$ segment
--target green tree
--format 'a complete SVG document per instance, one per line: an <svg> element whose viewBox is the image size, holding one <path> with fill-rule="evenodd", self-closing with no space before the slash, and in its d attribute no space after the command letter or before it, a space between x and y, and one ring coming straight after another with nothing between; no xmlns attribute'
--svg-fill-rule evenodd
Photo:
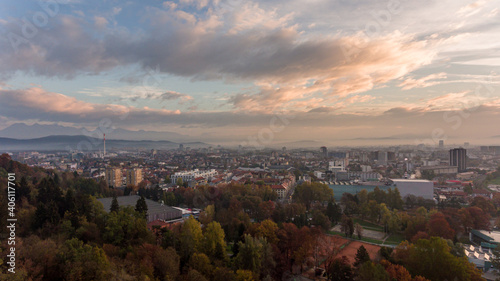
<svg viewBox="0 0 500 281"><path fill-rule="evenodd" d="M340 258L335 258L332 263L329 264L328 268L326 268L326 273L328 280L333 281L349 281L353 280L354 276L354 273L352 268L347 257L345 256L344 256Z"/></svg>
<svg viewBox="0 0 500 281"><path fill-rule="evenodd" d="M189 261L189 265L191 268L196 270L202 274L206 277L208 277L212 276L213 270L210 260L205 254L201 253L194 253L191 257Z"/></svg>
<svg viewBox="0 0 500 281"><path fill-rule="evenodd" d="M226 248L225 235L224 231L221 226L218 222L214 221L214 222L209 223L205 230L201 244L201 249L209 258L213 259L224 260L226 257Z"/></svg>
<svg viewBox="0 0 500 281"><path fill-rule="evenodd" d="M371 260L368 252L366 249L362 244L358 249L356 254L355 259L354 266L359 266L366 262L370 261Z"/></svg>
<svg viewBox="0 0 500 281"><path fill-rule="evenodd" d="M357 276L356 280L359 281L391 281L389 274L387 272L382 265L373 263L374 262L368 261L367 261L360 266L357 272Z"/></svg>
<svg viewBox="0 0 500 281"><path fill-rule="evenodd" d="M145 219L147 216L148 208L144 197L142 195L138 200L135 207L135 211L143 215Z"/></svg>
<svg viewBox="0 0 500 281"><path fill-rule="evenodd" d="M179 177L178 179L177 177L176 184L178 186L183 186L183 179Z"/></svg>
<svg viewBox="0 0 500 281"><path fill-rule="evenodd" d="M431 280L482 280L481 273L475 266L468 261L467 257L456 257L450 252L450 248L446 240L438 237L432 237L429 239L420 239L412 244L405 241L398 246L395 251L395 261L400 264L406 267L413 276L418 275L422 276ZM443 270L443 268L452 270Z"/></svg>
<svg viewBox="0 0 500 281"><path fill-rule="evenodd" d="M327 204L326 214L331 222L331 223L335 225L336 223L340 221L342 214L340 207L335 203L333 201L329 201L328 206Z"/></svg>
<svg viewBox="0 0 500 281"><path fill-rule="evenodd" d="M341 225L341 229L344 233L346 237L352 237L352 236L354 232L354 226L352 218L344 215L342 216Z"/></svg>
<svg viewBox="0 0 500 281"><path fill-rule="evenodd" d="M88 245L84 245L83 242L75 238L66 241L63 247L59 253L59 258L65 265L65 272L66 280L108 280L110 276L110 264L104 252L101 248L95 247Z"/></svg>
<svg viewBox="0 0 500 281"><path fill-rule="evenodd" d="M239 252L236 258L236 263L239 269L248 270L256 274L257 276L260 275L264 260L266 260L262 258L267 255L266 259L270 260L272 256L269 248L267 248L267 240L263 239L254 238L247 234L244 234L244 242L239 242Z"/></svg>
<svg viewBox="0 0 500 281"><path fill-rule="evenodd" d="M214 276L213 280L220 281L232 281L236 280L236 274L231 270L225 267L217 267L214 271Z"/></svg>
<svg viewBox="0 0 500 281"><path fill-rule="evenodd" d="M119 210L119 206L116 196L113 196L112 203L111 202L110 212L117 212Z"/></svg>
<svg viewBox="0 0 500 281"><path fill-rule="evenodd" d="M181 259L186 263L194 252L202 250L201 248L203 237L202 229L200 224L194 217L190 216L183 224L181 229L180 240L180 253Z"/></svg>

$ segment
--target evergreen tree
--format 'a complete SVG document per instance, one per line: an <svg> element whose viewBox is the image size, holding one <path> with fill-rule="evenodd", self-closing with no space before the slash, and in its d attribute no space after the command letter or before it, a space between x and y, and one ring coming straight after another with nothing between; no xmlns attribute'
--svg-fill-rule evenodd
<svg viewBox="0 0 500 281"><path fill-rule="evenodd" d="M117 212L119 210L119 206L116 196L113 196L112 202L111 205L110 212ZM147 210L147 205L146 208Z"/></svg>
<svg viewBox="0 0 500 281"><path fill-rule="evenodd" d="M366 249L362 244L358 249L355 257L355 261L354 266L358 266L366 262L371 260L367 250Z"/></svg>
<svg viewBox="0 0 500 281"><path fill-rule="evenodd" d="M138 200L136 204L135 211L142 214L146 218L147 216L148 208L144 197L142 195Z"/></svg>

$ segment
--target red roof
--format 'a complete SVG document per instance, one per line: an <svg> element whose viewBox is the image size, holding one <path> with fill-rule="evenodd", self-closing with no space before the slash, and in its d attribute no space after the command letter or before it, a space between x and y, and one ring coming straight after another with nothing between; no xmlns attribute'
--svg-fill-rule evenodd
<svg viewBox="0 0 500 281"><path fill-rule="evenodd" d="M491 192L487 190L481 189L477 189L473 190L473 193L476 194L489 194L487 195L491 194Z"/></svg>
<svg viewBox="0 0 500 281"><path fill-rule="evenodd" d="M274 189L287 189L281 185L272 185L271 188Z"/></svg>

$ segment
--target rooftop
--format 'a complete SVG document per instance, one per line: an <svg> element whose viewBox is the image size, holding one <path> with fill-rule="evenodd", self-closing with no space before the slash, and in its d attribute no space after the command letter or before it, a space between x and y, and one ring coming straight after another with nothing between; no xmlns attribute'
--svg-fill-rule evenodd
<svg viewBox="0 0 500 281"><path fill-rule="evenodd" d="M159 214L169 212L181 212L178 210L173 208L159 203L149 199L145 199L147 206L148 210L148 214ZM135 207L136 203L141 197L137 195L131 195L129 196L123 196L117 197L117 199L119 206L130 206ZM109 197L105 198L96 199L103 204L105 210L109 212L111 207L113 197Z"/></svg>
<svg viewBox="0 0 500 281"><path fill-rule="evenodd" d="M418 179L391 179L392 181L397 183L398 182L414 182L425 183L423 182L428 183L432 183L432 182L428 180Z"/></svg>

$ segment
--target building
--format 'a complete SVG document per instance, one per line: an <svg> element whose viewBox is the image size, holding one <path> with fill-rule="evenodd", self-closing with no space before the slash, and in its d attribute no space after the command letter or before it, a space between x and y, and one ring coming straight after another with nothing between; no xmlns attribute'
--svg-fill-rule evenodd
<svg viewBox="0 0 500 281"><path fill-rule="evenodd" d="M466 149L462 148L457 148L453 149L450 149L449 154L449 165L452 166L457 166L458 168L458 172L463 172L465 171L467 167L466 162Z"/></svg>
<svg viewBox="0 0 500 281"><path fill-rule="evenodd" d="M160 220L167 221L182 218L182 211L162 204L149 199L145 199L148 210L147 213L147 222L151 222L156 220ZM118 204L120 207L125 206L129 206L135 208L137 202L141 197L137 195L132 195L130 196L123 196L117 197ZM97 200L102 203L105 210L108 212L111 210L112 197L105 198L97 199Z"/></svg>
<svg viewBox="0 0 500 281"><path fill-rule="evenodd" d="M335 173L335 179L338 181L345 181L358 180L362 182L372 181L376 181L381 180L379 179L383 177L378 173L376 172L369 172L349 171L340 171Z"/></svg>
<svg viewBox="0 0 500 281"><path fill-rule="evenodd" d="M327 147L323 146L320 148L320 151L323 157L327 157L328 155Z"/></svg>
<svg viewBox="0 0 500 281"><path fill-rule="evenodd" d="M434 187L433 182L427 180L405 179L392 179L393 186L398 188L402 198L403 198L409 195L414 195L418 197L422 197L425 199L433 199L434 193Z"/></svg>
<svg viewBox="0 0 500 281"><path fill-rule="evenodd" d="M490 248L481 246L477 247L473 245L464 245L464 253L467 258L468 258L469 262L473 263L476 267L484 272L488 271L492 266L491 259L493 255L492 251Z"/></svg>
<svg viewBox="0 0 500 281"><path fill-rule="evenodd" d="M345 171L345 169L348 164L348 159L339 159L341 160L337 160L329 161L328 170L333 172L340 171Z"/></svg>
<svg viewBox="0 0 500 281"><path fill-rule="evenodd" d="M435 175L444 174L456 174L458 173L458 169L457 166L422 166L424 167L420 167L420 172L422 172L426 170L430 170L434 172Z"/></svg>
<svg viewBox="0 0 500 281"><path fill-rule="evenodd" d="M439 140L439 148L442 148L440 149L444 148L444 140Z"/></svg>
<svg viewBox="0 0 500 281"><path fill-rule="evenodd" d="M122 179L122 172L120 168L112 167L107 167L105 171L105 176L107 185L113 187L113 188L122 187L123 184Z"/></svg>
<svg viewBox="0 0 500 281"><path fill-rule="evenodd" d="M183 182L188 182L193 180L196 178L202 177L206 179L209 179L215 176L217 173L215 169L208 170L202 171L195 169L196 170L177 172L171 176L172 183L176 183L179 178L181 178Z"/></svg>
<svg viewBox="0 0 500 281"><path fill-rule="evenodd" d="M143 169L138 168L135 168L127 170L126 175L126 185L132 185L136 186L141 182L143 181L142 170Z"/></svg>
<svg viewBox="0 0 500 281"><path fill-rule="evenodd" d="M481 245L481 246L491 248L496 248L500 243L500 232L498 231L494 231L480 230L472 229L469 233L469 238L470 242Z"/></svg>
<svg viewBox="0 0 500 281"><path fill-rule="evenodd" d="M282 185L272 185L271 188L277 193L278 197L278 199L284 199L286 195L287 191L287 189Z"/></svg>
<svg viewBox="0 0 500 281"><path fill-rule="evenodd" d="M376 154L377 164L384 165L386 165L388 161L388 153L385 151L377 151Z"/></svg>

